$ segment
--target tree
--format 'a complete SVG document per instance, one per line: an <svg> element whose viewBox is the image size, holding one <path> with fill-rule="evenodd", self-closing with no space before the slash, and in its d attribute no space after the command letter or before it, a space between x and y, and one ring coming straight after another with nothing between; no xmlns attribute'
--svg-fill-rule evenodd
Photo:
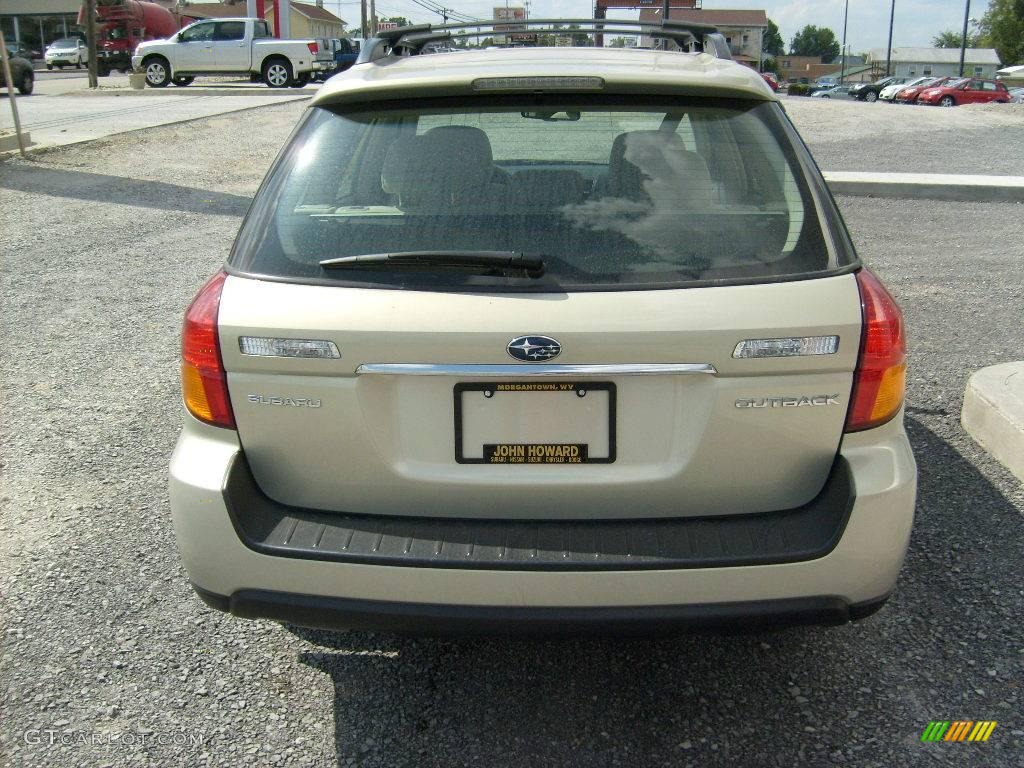
<svg viewBox="0 0 1024 768"><path fill-rule="evenodd" d="M939 48L953 48L960 49L962 42L962 33L954 30L948 30L942 32L934 37L932 41L933 46ZM969 33L967 39L967 48L974 48L980 47L982 40L981 34L975 33Z"/></svg>
<svg viewBox="0 0 1024 768"><path fill-rule="evenodd" d="M378 20L378 24L382 23L395 22L399 27L410 26L411 22L404 16L393 16L391 17L380 17Z"/></svg>
<svg viewBox="0 0 1024 768"><path fill-rule="evenodd" d="M829 63L840 54L840 45L831 29L823 27L819 28L813 25L807 25L793 38L790 48L791 55L821 57L824 63Z"/></svg>
<svg viewBox="0 0 1024 768"><path fill-rule="evenodd" d="M981 30L984 45L994 47L1004 65L1024 64L1024 0L991 0L988 9L979 25Z"/></svg>
<svg viewBox="0 0 1024 768"><path fill-rule="evenodd" d="M778 56L785 53L785 44L778 27L771 19L767 19L767 28L764 34L762 50L763 52L772 56Z"/></svg>
<svg viewBox="0 0 1024 768"><path fill-rule="evenodd" d="M627 38L619 36L612 39L610 43L610 47L615 48L623 48L627 47Z"/></svg>

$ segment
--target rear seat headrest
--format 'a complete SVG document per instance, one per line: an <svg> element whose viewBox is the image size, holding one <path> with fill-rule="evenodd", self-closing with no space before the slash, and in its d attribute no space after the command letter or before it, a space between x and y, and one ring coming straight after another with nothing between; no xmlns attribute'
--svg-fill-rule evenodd
<svg viewBox="0 0 1024 768"><path fill-rule="evenodd" d="M711 191L713 186L706 162L700 155L687 149L681 137L677 133L657 130L643 130L619 134L614 140L609 161L608 195L636 200L646 199L645 181L665 181L682 182L698 190Z"/></svg>
<svg viewBox="0 0 1024 768"><path fill-rule="evenodd" d="M395 141L389 149L382 169L381 180L383 191L405 198L450 198L483 186L493 178L494 170L492 151L487 135L480 129L469 126L438 126L421 135L405 137Z"/></svg>

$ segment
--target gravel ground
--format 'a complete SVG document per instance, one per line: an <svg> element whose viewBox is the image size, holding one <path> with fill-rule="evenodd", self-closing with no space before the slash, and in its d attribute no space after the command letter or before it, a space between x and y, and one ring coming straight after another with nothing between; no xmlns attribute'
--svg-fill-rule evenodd
<svg viewBox="0 0 1024 768"><path fill-rule="evenodd" d="M949 109L853 101L817 99L804 97L783 97L783 104L810 147L822 169L832 171L920 172L1007 175L1024 175L1024 154L1021 150L1024 133L1024 105L973 105Z"/></svg>
<svg viewBox="0 0 1024 768"><path fill-rule="evenodd" d="M970 370L1019 357L1024 338L1020 264L1024 206L840 200L862 255L880 272L905 307L913 344L907 422L922 473L917 525L898 590L883 612L854 626L725 637L699 636L649 641L570 640L555 642L407 639L361 633L327 634L233 619L206 609L193 597L175 553L165 489L167 463L180 421L176 347L181 311L198 286L223 261L245 205L300 108L285 105L178 126L156 129L0 165L3 265L0 283L0 395L10 406L0 422L0 587L2 602L0 763L13 766L183 765L500 766L1020 766L1024 760L1021 554L1024 550L1024 489L970 440L958 425L961 394ZM992 719L1000 722L987 744L920 744L920 732L931 719ZM913 220L915 236L894 234L895 222Z"/></svg>

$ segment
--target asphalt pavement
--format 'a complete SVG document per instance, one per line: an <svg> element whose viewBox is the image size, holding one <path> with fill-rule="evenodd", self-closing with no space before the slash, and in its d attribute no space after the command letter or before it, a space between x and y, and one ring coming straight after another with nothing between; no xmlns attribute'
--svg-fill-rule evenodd
<svg viewBox="0 0 1024 768"><path fill-rule="evenodd" d="M203 87L133 90L128 89L128 76L112 75L100 79L100 89L89 91L87 77L75 71L75 76L48 72L38 75L34 95L16 98L22 130L29 132L32 143L37 147L59 147L149 128L194 120L200 118L240 111L282 102L309 99L314 89L272 89L262 86L254 91L248 80L212 80ZM0 101L0 133L13 130L13 117L4 97Z"/></svg>
<svg viewBox="0 0 1024 768"><path fill-rule="evenodd" d="M298 114L298 105L284 104L114 137L0 165L0 245L5 255L0 281L0 401L8 405L0 422L0 582L3 643L0 649L0 764L15 766L516 766L830 766L977 766L1016 768L1024 763L1024 585L1024 488L961 430L958 417L964 384L971 370L1019 357L1024 341L1020 264L1024 205L839 200L861 254L890 286L906 312L911 348L907 424L920 467L920 497L910 551L896 593L880 614L855 625L733 636L697 635L671 639L527 641L415 639L363 633L325 633L234 619L207 609L192 594L174 548L166 491L167 463L182 416L178 386L178 336L183 307L224 259L250 197ZM986 744L920 742L930 720L998 720Z"/></svg>

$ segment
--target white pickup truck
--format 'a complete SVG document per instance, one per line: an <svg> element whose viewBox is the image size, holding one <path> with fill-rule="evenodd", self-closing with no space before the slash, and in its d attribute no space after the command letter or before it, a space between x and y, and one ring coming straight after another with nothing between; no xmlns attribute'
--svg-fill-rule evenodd
<svg viewBox="0 0 1024 768"><path fill-rule="evenodd" d="M199 75L247 74L261 78L270 88L301 87L325 66L317 60L318 46L315 40L283 40L272 37L267 21L256 18L224 18L199 21L185 27L167 39L144 42L137 47L131 62L135 70L143 72L150 87L164 87L168 85L187 86Z"/></svg>

